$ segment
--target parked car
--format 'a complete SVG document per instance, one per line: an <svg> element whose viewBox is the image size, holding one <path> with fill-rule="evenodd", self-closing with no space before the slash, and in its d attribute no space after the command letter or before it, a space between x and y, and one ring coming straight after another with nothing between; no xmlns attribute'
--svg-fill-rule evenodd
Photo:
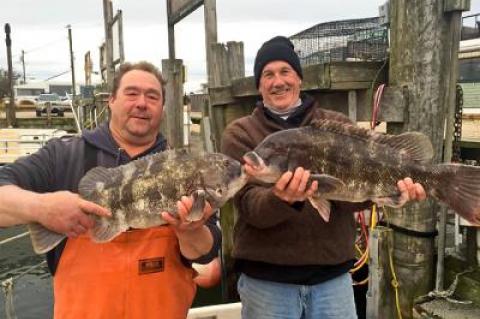
<svg viewBox="0 0 480 319"><path fill-rule="evenodd" d="M71 106L73 101L72 100L72 94L66 93L65 92L65 96L61 96L60 98L62 102L62 104L65 108L65 112L66 110L67 112L71 110Z"/></svg>
<svg viewBox="0 0 480 319"><path fill-rule="evenodd" d="M55 113L59 116L64 116L65 109L66 107L59 97L57 93L46 93L44 94L40 94L37 99L36 110L36 116L38 117L42 115L42 113L47 113L47 108L49 105L51 113Z"/></svg>

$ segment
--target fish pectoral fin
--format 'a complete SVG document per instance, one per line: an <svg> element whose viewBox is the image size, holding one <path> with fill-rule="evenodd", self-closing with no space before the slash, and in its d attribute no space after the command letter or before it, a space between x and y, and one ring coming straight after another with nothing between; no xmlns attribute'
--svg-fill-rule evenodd
<svg viewBox="0 0 480 319"><path fill-rule="evenodd" d="M376 203L379 206L386 206L395 208L399 208L403 206L407 201L407 198L403 197L402 197L401 193L400 193L389 196L383 197L378 197L371 200Z"/></svg>
<svg viewBox="0 0 480 319"><path fill-rule="evenodd" d="M206 196L206 194L204 190L197 190L192 193L193 201L192 207L189 214L187 215L186 219L189 221L196 221L200 220L203 216L204 212Z"/></svg>
<svg viewBox="0 0 480 319"><path fill-rule="evenodd" d="M330 201L329 201L322 197L318 196L312 196L308 198L312 206L315 207L319 214L325 222L329 222L330 217L331 205Z"/></svg>
<svg viewBox="0 0 480 319"><path fill-rule="evenodd" d="M32 223L33 224L28 224L28 228L30 233L32 244L34 251L38 254L42 254L47 252L51 250L59 244L62 240L66 238L66 236L49 230L40 224Z"/></svg>
<svg viewBox="0 0 480 319"><path fill-rule="evenodd" d="M344 182L341 180L331 175L325 174L312 174L310 177L310 184L314 181L318 181L318 190L316 190L320 193L327 193L335 191L345 186Z"/></svg>
<svg viewBox="0 0 480 319"><path fill-rule="evenodd" d="M106 242L110 241L121 233L128 229L128 225L121 225L115 224L107 221L103 221L100 218L95 225L95 227L91 229L91 234L90 232L91 237L95 242L99 243Z"/></svg>

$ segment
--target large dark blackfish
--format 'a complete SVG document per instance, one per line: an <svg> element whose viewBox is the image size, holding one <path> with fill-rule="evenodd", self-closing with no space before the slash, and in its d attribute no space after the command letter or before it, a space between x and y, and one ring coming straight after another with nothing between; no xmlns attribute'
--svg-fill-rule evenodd
<svg viewBox="0 0 480 319"><path fill-rule="evenodd" d="M92 239L97 242L105 242L112 239L129 228L146 228L161 225L166 223L161 216L161 212L167 211L172 213L176 213L176 202L184 195L193 195L194 199L193 207L188 219L193 221L202 218L205 199L214 208L219 208L240 189L246 184L246 177L239 162L219 153L208 153L200 155L194 155L182 150L169 150L136 160L125 165L113 168L96 167L88 172L79 183L79 193L82 198L96 203L112 211L112 217L91 216L96 219L96 224L89 234ZM57 245L66 236L49 231L37 223L29 225L34 251L40 253L48 251Z"/></svg>
<svg viewBox="0 0 480 319"><path fill-rule="evenodd" d="M428 194L445 203L464 218L474 224L480 224L480 168L471 166L456 164L431 164L433 149L428 137L418 132L409 132L398 135L388 135L376 133L351 125L326 120L317 122L310 126L280 131L269 136L251 152L245 154L245 160L257 168L258 172L256 179L268 183L275 183L284 172L300 166L311 171L313 180L317 180L319 187L317 194L308 199L327 222L330 214L330 204L328 200L336 200L352 202L360 202L371 200L380 205L398 207L404 204L396 184L398 180L409 177L422 184Z"/></svg>

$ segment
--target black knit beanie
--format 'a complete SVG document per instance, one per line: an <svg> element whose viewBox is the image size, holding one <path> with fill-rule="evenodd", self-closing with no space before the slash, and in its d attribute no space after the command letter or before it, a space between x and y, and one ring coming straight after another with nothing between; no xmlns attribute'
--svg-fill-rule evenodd
<svg viewBox="0 0 480 319"><path fill-rule="evenodd" d="M303 79L302 69L300 63L299 57L294 50L294 46L291 41L287 38L283 36L277 36L267 41L266 41L258 51L255 59L254 66L254 73L256 85L257 89L259 86L260 78L264 67L270 62L278 60L284 61L288 63L295 70L299 77Z"/></svg>

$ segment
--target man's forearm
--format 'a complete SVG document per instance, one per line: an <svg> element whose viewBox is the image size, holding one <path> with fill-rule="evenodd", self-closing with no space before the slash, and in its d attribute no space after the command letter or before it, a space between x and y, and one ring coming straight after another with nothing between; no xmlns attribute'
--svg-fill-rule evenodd
<svg viewBox="0 0 480 319"><path fill-rule="evenodd" d="M41 195L33 192L24 190L14 185L6 185L4 186L0 186L0 227L6 227L34 222L35 206L39 204Z"/></svg>

